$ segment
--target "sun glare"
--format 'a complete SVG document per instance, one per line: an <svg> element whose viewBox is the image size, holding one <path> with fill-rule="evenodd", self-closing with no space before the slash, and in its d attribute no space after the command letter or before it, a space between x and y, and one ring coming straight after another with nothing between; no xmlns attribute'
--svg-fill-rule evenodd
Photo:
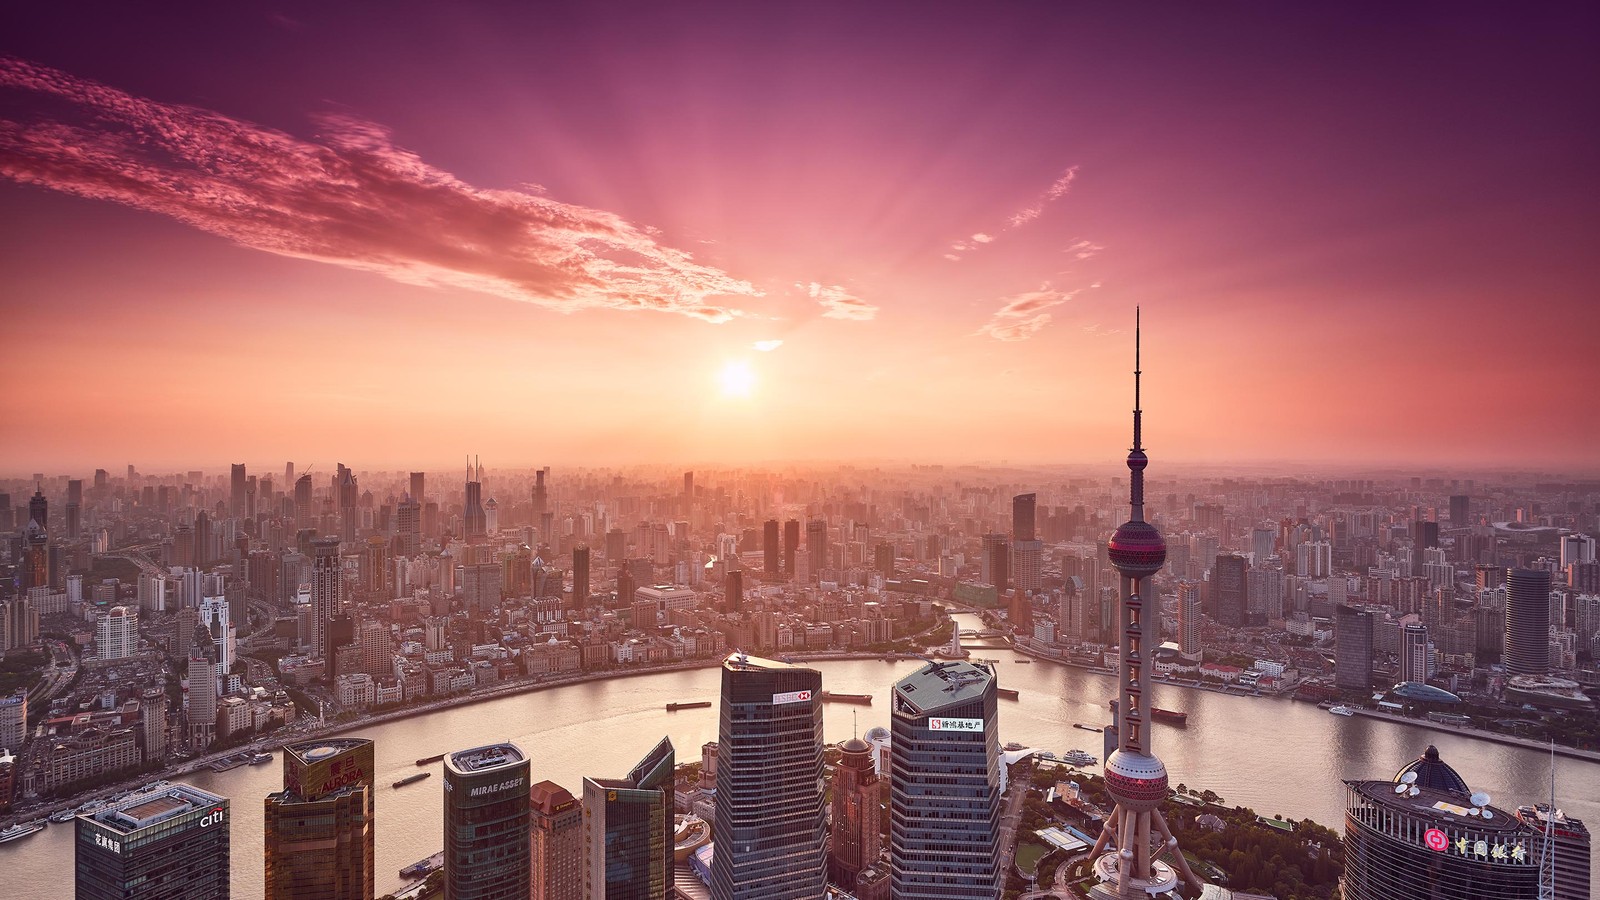
<svg viewBox="0 0 1600 900"><path fill-rule="evenodd" d="M748 363L741 361L730 361L724 366L719 375L719 381L723 395L729 397L747 397L751 395L755 386L755 376Z"/></svg>

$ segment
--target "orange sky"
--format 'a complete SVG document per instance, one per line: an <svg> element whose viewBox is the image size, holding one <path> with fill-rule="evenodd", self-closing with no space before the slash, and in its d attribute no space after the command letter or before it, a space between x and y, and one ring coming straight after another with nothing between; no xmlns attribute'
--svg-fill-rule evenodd
<svg viewBox="0 0 1600 900"><path fill-rule="evenodd" d="M78 472L133 463L147 471L290 459L378 468L448 466L469 450L498 465L806 460L1075 462L1117 458L1128 439L1133 306L1144 307L1147 442L1162 460L1595 468L1600 377L1595 144L1595 31L1543 20L1502 35L1491 20L1405 21L1338 44L1313 11L1274 21L1062 19L1053 43L1027 15L928 14L908 33L889 14L828 12L773 28L732 7L711 19L593 22L579 11L556 23L443 12L378 28L347 55L321 53L372 23L316 10L242 57L224 52L245 24L222 12L198 21L199 49L149 21L96 23L82 41L65 41L43 11L0 48L0 296L12 386L0 395L0 473ZM751 396L728 396L717 376L731 360L750 366ZM522 31L551 42L537 53L515 53ZM1506 64L1480 66L1491 43ZM1292 52L1263 38L1291 34Z"/></svg>

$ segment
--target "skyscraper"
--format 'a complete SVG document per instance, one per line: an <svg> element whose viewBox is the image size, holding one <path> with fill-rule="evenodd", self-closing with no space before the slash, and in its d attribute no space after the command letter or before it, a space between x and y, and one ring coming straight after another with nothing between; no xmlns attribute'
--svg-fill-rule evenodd
<svg viewBox="0 0 1600 900"><path fill-rule="evenodd" d="M821 896L825 886L826 842L823 797L821 674L816 670L736 653L723 660L715 822L716 847L711 868L711 895L714 900L812 900Z"/></svg>
<svg viewBox="0 0 1600 900"><path fill-rule="evenodd" d="M998 593L1002 594L1009 588L1010 582L1009 575L1010 559L1008 542L1004 534L992 533L984 535L982 540L981 577L983 582L993 585Z"/></svg>
<svg viewBox="0 0 1600 900"><path fill-rule="evenodd" d="M1502 660L1508 676L1529 675L1547 675L1549 670L1550 587L1551 579L1549 571L1517 568L1508 571L1503 654Z"/></svg>
<svg viewBox="0 0 1600 900"><path fill-rule="evenodd" d="M230 893L229 799L182 783L142 790L91 813L79 814L75 820L75 897L79 900L228 900Z"/></svg>
<svg viewBox="0 0 1600 900"><path fill-rule="evenodd" d="M196 627L193 631L193 642L188 651L187 703L186 714L191 749L202 750L209 746L215 733L218 700L215 644L208 629Z"/></svg>
<svg viewBox="0 0 1600 900"><path fill-rule="evenodd" d="M590 549L587 544L579 544L572 550L573 568L573 586L570 606L574 609L581 610L587 607L590 593Z"/></svg>
<svg viewBox="0 0 1600 900"><path fill-rule="evenodd" d="M533 785L530 791L531 822L530 827L531 855L531 900L581 900L584 896L583 852L584 848L584 807L569 791L547 780Z"/></svg>
<svg viewBox="0 0 1600 900"><path fill-rule="evenodd" d="M793 579L796 574L796 557L800 541L800 522L796 519L789 519L784 522L783 531L783 546L782 571L784 576Z"/></svg>
<svg viewBox="0 0 1600 900"><path fill-rule="evenodd" d="M584 858L582 883L585 900L668 900L672 895L674 859L674 783L675 751L669 739L663 738L623 779L584 778L583 823Z"/></svg>
<svg viewBox="0 0 1600 900"><path fill-rule="evenodd" d="M1466 495L1452 495L1449 499L1449 519L1451 527L1458 528L1467 527L1470 523L1470 497Z"/></svg>
<svg viewBox="0 0 1600 900"><path fill-rule="evenodd" d="M313 560L311 590L311 645L318 652L325 652L327 623L343 612L343 579L339 537L313 539Z"/></svg>
<svg viewBox="0 0 1600 900"><path fill-rule="evenodd" d="M1515 816L1529 829L1539 834L1541 842L1548 828L1553 853L1552 873L1554 881L1554 894L1552 900L1592 900L1591 885L1591 835L1582 820L1569 816L1559 808L1552 810L1550 804L1520 806Z"/></svg>
<svg viewBox="0 0 1600 900"><path fill-rule="evenodd" d="M124 659L138 651L139 639L137 610L117 605L96 620L96 658L103 660Z"/></svg>
<svg viewBox="0 0 1600 900"><path fill-rule="evenodd" d="M770 578L776 578L780 572L780 562L782 553L779 522L775 519L771 519L764 522L762 547L763 551L764 574Z"/></svg>
<svg viewBox="0 0 1600 900"><path fill-rule="evenodd" d="M425 500L425 493L426 477L425 472L409 472L409 496L420 504Z"/></svg>
<svg viewBox="0 0 1600 900"><path fill-rule="evenodd" d="M1213 612L1219 624L1234 628L1243 627L1248 624L1248 561L1245 557L1233 554L1217 555L1212 571Z"/></svg>
<svg viewBox="0 0 1600 900"><path fill-rule="evenodd" d="M463 520L464 537L470 542L481 540L487 535L487 519L482 503L481 467L476 467L469 463L465 485L465 494Z"/></svg>
<svg viewBox="0 0 1600 900"><path fill-rule="evenodd" d="M1335 685L1339 690L1366 691L1371 688L1373 669L1373 618L1371 612L1341 603L1335 610Z"/></svg>
<svg viewBox="0 0 1600 900"><path fill-rule="evenodd" d="M806 526L806 545L811 580L816 581L820 571L830 567L832 562L828 534L827 522L823 519L810 519Z"/></svg>
<svg viewBox="0 0 1600 900"><path fill-rule="evenodd" d="M1091 852L1098 884L1090 892L1096 900L1158 894L1177 887L1180 877L1197 891L1204 888L1187 864L1159 809L1168 796L1168 776L1164 765L1151 749L1151 698L1147 689L1150 684L1155 647L1160 639L1160 607L1153 594L1151 579L1166 562L1166 542L1158 530L1144 521L1144 470L1149 463L1142 446L1140 399L1139 330L1136 318L1135 405L1133 415L1133 445L1128 457L1131 514L1129 521L1117 528L1108 545L1108 556L1121 577L1120 640L1120 685L1116 736L1118 747L1104 762L1105 786L1116 804ZM1152 835L1159 834L1162 840L1152 846ZM1156 858L1163 853L1171 860L1170 864ZM1244 577L1241 565L1238 582L1242 585Z"/></svg>
<svg viewBox="0 0 1600 900"><path fill-rule="evenodd" d="M1179 618L1179 634L1181 651L1185 654L1194 654L1202 652L1201 643L1201 610L1202 604L1200 584L1194 581L1186 580L1178 582L1177 603Z"/></svg>
<svg viewBox="0 0 1600 900"><path fill-rule="evenodd" d="M828 879L848 892L855 893L859 874L877 861L881 850L880 821L880 779L876 771L873 747L858 737L853 737L840 746L842 757L835 767L832 785L831 822L829 837Z"/></svg>
<svg viewBox="0 0 1600 900"><path fill-rule="evenodd" d="M1416 622L1409 622L1402 628L1400 636L1400 667L1399 680L1426 683L1430 672L1430 653L1431 645L1426 625Z"/></svg>
<svg viewBox="0 0 1600 900"><path fill-rule="evenodd" d="M1032 541L1036 539L1036 513L1037 493L1028 493L1014 496L1012 504L1012 538L1016 541Z"/></svg>
<svg viewBox="0 0 1600 900"><path fill-rule="evenodd" d="M1345 868L1340 886L1344 900L1466 900L1534 900L1538 895L1539 835L1506 811L1490 806L1488 794L1473 793L1458 773L1442 760L1433 746L1389 780L1345 781L1347 801L1345 828Z"/></svg>
<svg viewBox="0 0 1600 900"><path fill-rule="evenodd" d="M529 761L515 744L500 743L447 754L444 767L444 900L505 900L530 897L531 886Z"/></svg>
<svg viewBox="0 0 1600 900"><path fill-rule="evenodd" d="M294 501L296 528L307 528L312 526L314 513L312 506L313 498L313 484L310 474L308 473L300 476L294 483Z"/></svg>
<svg viewBox="0 0 1600 900"><path fill-rule="evenodd" d="M375 894L375 758L373 741L356 738L336 738L286 745L283 749L283 791L267 795L265 806L264 847L265 897L269 900L370 900Z"/></svg>
<svg viewBox="0 0 1600 900"><path fill-rule="evenodd" d="M230 504L229 511L231 516L236 519L244 517L246 508L246 468L244 464L232 464L231 468L230 491Z"/></svg>
<svg viewBox="0 0 1600 900"><path fill-rule="evenodd" d="M743 609L743 570L734 566L725 573L724 589L725 593L724 600L725 609L729 612L737 612Z"/></svg>
<svg viewBox="0 0 1600 900"><path fill-rule="evenodd" d="M994 900L999 897L1005 875L1000 869L1000 823L999 750L995 674L989 666L959 661L930 663L895 684L891 710L891 896L897 900Z"/></svg>

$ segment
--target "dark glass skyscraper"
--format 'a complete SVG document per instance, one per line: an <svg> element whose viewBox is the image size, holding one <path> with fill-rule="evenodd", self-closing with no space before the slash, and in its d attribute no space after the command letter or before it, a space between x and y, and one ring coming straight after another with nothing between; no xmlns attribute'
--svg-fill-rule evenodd
<svg viewBox="0 0 1600 900"><path fill-rule="evenodd" d="M764 575L773 578L778 576L780 571L781 547L780 528L778 520L772 519L765 522L763 528L763 546Z"/></svg>
<svg viewBox="0 0 1600 900"><path fill-rule="evenodd" d="M1036 510L1037 494L1033 493L1016 495L1013 499L1012 530L1012 538L1016 541L1032 541L1036 539Z"/></svg>
<svg viewBox="0 0 1600 900"><path fill-rule="evenodd" d="M1373 669L1373 616L1365 610L1341 604L1335 610L1335 685L1339 690L1366 691L1371 688Z"/></svg>
<svg viewBox="0 0 1600 900"><path fill-rule="evenodd" d="M287 745L283 749L283 790L266 797L264 837L265 896L270 900L367 900L376 895L375 869L374 744L370 739L338 738Z"/></svg>
<svg viewBox="0 0 1600 900"><path fill-rule="evenodd" d="M587 605L590 592L590 549L587 544L579 544L572 550L573 566L573 587L570 605L573 609L583 610Z"/></svg>
<svg viewBox="0 0 1600 900"><path fill-rule="evenodd" d="M230 896L229 800L186 784L174 784L139 792L91 814L82 814L75 819L76 900L227 900Z"/></svg>
<svg viewBox="0 0 1600 900"><path fill-rule="evenodd" d="M664 738L622 779L585 778L583 787L584 851L583 895L588 900L667 900L672 896L674 861L674 783L675 751L669 739Z"/></svg>
<svg viewBox="0 0 1600 900"><path fill-rule="evenodd" d="M1233 554L1222 554L1217 557L1212 572L1213 613L1220 625L1236 628L1248 625L1248 612L1247 579L1248 563L1244 557Z"/></svg>
<svg viewBox="0 0 1600 900"><path fill-rule="evenodd" d="M529 761L515 744L501 743L447 754L444 769L444 896L446 900L522 900L530 896L531 884Z"/></svg>
<svg viewBox="0 0 1600 900"><path fill-rule="evenodd" d="M989 666L959 661L933 662L894 684L891 712L891 896L897 900L992 900L999 897L1004 880L1000 867L1000 807L996 678Z"/></svg>
<svg viewBox="0 0 1600 900"><path fill-rule="evenodd" d="M1508 572L1503 655L1502 659L1508 676L1529 675L1547 675L1549 671L1550 596L1551 578L1549 571L1518 568Z"/></svg>
<svg viewBox="0 0 1600 900"><path fill-rule="evenodd" d="M800 522L794 518L784 521L783 532L783 555L782 560L783 574L792 579L796 573L796 557L800 541Z"/></svg>
<svg viewBox="0 0 1600 900"><path fill-rule="evenodd" d="M816 900L825 888L826 840L823 795L821 676L817 670L734 653L723 662L715 816L716 847L711 868L712 900Z"/></svg>

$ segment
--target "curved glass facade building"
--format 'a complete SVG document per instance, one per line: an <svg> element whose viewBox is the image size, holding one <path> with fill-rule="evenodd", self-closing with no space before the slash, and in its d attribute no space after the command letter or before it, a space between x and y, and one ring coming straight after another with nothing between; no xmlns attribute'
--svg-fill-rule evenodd
<svg viewBox="0 0 1600 900"><path fill-rule="evenodd" d="M823 792L821 673L813 669L736 653L723 660L713 855L710 888L714 900L817 900L825 891L826 833Z"/></svg>
<svg viewBox="0 0 1600 900"><path fill-rule="evenodd" d="M1353 900L1537 900L1541 836L1510 813L1491 806L1476 807L1466 784L1431 745L1424 755L1387 780L1346 781L1345 864L1341 896Z"/></svg>
<svg viewBox="0 0 1600 900"><path fill-rule="evenodd" d="M1549 572L1529 569L1512 569L1508 572L1503 653L1503 663L1508 676L1549 674L1549 645L1551 576Z"/></svg>
<svg viewBox="0 0 1600 900"><path fill-rule="evenodd" d="M891 896L897 900L991 900L1000 896L1004 876L1000 871L1000 805L996 681L993 671L986 665L957 661L930 663L894 685L891 713Z"/></svg>
<svg viewBox="0 0 1600 900"><path fill-rule="evenodd" d="M527 900L531 891L531 806L529 761L515 744L502 743L447 754L444 765L444 900Z"/></svg>

